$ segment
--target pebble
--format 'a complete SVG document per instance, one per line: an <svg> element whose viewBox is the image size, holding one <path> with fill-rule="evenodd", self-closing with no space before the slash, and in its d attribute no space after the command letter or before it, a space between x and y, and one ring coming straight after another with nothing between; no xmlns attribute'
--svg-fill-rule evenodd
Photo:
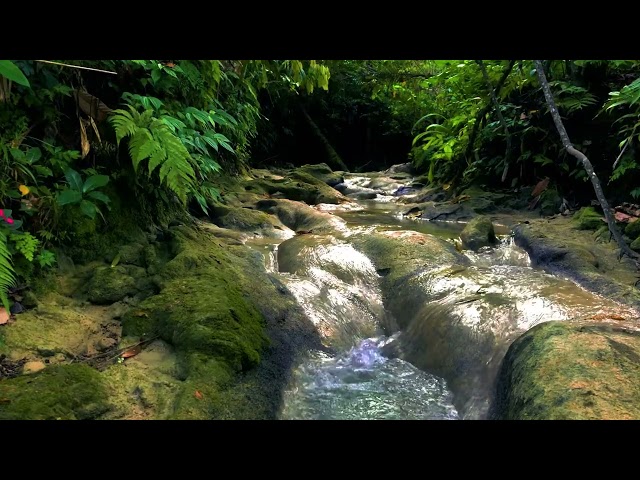
<svg viewBox="0 0 640 480"><path fill-rule="evenodd" d="M96 345L96 349L100 351L104 351L107 350L115 345L116 345L117 341L112 338L107 337L99 340Z"/></svg>
<svg viewBox="0 0 640 480"><path fill-rule="evenodd" d="M45 363L44 363L40 361L31 361L24 364L23 369L23 373L25 374L34 373L42 370L46 367Z"/></svg>

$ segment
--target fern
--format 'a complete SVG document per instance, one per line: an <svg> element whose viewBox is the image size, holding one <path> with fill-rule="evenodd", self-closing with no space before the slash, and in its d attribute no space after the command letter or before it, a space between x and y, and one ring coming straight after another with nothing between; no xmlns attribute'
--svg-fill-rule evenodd
<svg viewBox="0 0 640 480"><path fill-rule="evenodd" d="M7 294L7 290L11 287L15 285L15 273L11 264L11 257L8 249L7 238L4 233L0 232L0 300L5 309L9 312L9 302Z"/></svg>
<svg viewBox="0 0 640 480"><path fill-rule="evenodd" d="M585 107L593 105L597 103L597 98L586 89L566 82L558 81L550 83L550 85L559 89L554 92L556 95L556 103L559 108L567 111L567 113L572 113Z"/></svg>
<svg viewBox="0 0 640 480"><path fill-rule="evenodd" d="M135 172L139 172L141 163L147 160L147 173L150 177L158 168L160 181L176 194L182 202L186 203L188 193L195 189L195 173L191 163L191 157L185 146L163 119L155 118L153 110L146 110L141 114L132 107L128 105L129 111L122 109L115 110L110 120L114 127L118 144L124 138L129 138L129 151Z"/></svg>

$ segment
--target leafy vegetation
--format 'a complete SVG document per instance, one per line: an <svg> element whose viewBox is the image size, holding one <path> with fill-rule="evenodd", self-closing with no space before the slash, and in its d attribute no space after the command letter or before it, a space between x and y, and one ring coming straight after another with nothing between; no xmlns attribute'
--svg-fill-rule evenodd
<svg viewBox="0 0 640 480"><path fill-rule="evenodd" d="M0 220L0 297L6 306L8 288L55 265L55 253L85 234L97 235L121 224L112 206L135 202L153 224L162 210L176 207L207 215L212 207L223 201L224 176L243 172L250 166L278 166L332 160L353 170L370 170L409 160L429 183L455 185L454 192L473 183L504 190L529 186L548 176L559 195L580 202L591 198L587 178L579 163L565 152L554 131L532 61L406 60L162 60L18 61L1 60L0 73L0 207L5 214ZM578 147L589 156L599 176L608 180L607 193L622 201L640 197L640 165L637 158L640 127L640 61L554 60L543 63L559 110Z"/></svg>

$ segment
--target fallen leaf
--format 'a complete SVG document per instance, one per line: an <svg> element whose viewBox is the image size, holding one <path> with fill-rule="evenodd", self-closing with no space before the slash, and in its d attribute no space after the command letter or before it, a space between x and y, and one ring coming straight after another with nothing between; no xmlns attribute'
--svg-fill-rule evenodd
<svg viewBox="0 0 640 480"><path fill-rule="evenodd" d="M120 357L124 359L129 358L135 356L141 352L142 350L141 346L138 345L131 348L130 348L121 354Z"/></svg>
<svg viewBox="0 0 640 480"><path fill-rule="evenodd" d="M148 318L149 316L146 312L142 311L138 311L134 313L133 316L138 317L143 317Z"/></svg>
<svg viewBox="0 0 640 480"><path fill-rule="evenodd" d="M547 177L538 183L535 187L531 194L531 197L536 197L540 195L548 186L549 182L550 179Z"/></svg>
<svg viewBox="0 0 640 480"><path fill-rule="evenodd" d="M27 195L30 191L28 187L25 185L20 185L19 188L20 193L21 191L22 196L23 196Z"/></svg>
<svg viewBox="0 0 640 480"><path fill-rule="evenodd" d="M628 223L626 222L629 222L632 217L629 215L622 212L616 211L615 213L615 217L616 221Z"/></svg>
<svg viewBox="0 0 640 480"><path fill-rule="evenodd" d="M0 404L9 404L11 401L12 400L7 398L3 398L1 399L0 400Z"/></svg>
<svg viewBox="0 0 640 480"><path fill-rule="evenodd" d="M201 400L203 399L203 395L199 390L195 390L194 396L198 399Z"/></svg>
<svg viewBox="0 0 640 480"><path fill-rule="evenodd" d="M10 316L9 314L4 307L0 307L0 325L6 324L9 320Z"/></svg>

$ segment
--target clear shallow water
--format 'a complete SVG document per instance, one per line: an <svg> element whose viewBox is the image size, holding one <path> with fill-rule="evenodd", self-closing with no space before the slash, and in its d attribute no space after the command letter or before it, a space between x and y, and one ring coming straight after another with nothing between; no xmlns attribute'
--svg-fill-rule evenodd
<svg viewBox="0 0 640 480"><path fill-rule="evenodd" d="M363 340L360 344L343 354L333 357L317 353L296 370L293 381L285 395L284 406L280 419L358 420L370 419L421 420L454 420L459 418L444 380L424 372L403 360L386 358L379 352L386 339L382 337Z"/></svg>

